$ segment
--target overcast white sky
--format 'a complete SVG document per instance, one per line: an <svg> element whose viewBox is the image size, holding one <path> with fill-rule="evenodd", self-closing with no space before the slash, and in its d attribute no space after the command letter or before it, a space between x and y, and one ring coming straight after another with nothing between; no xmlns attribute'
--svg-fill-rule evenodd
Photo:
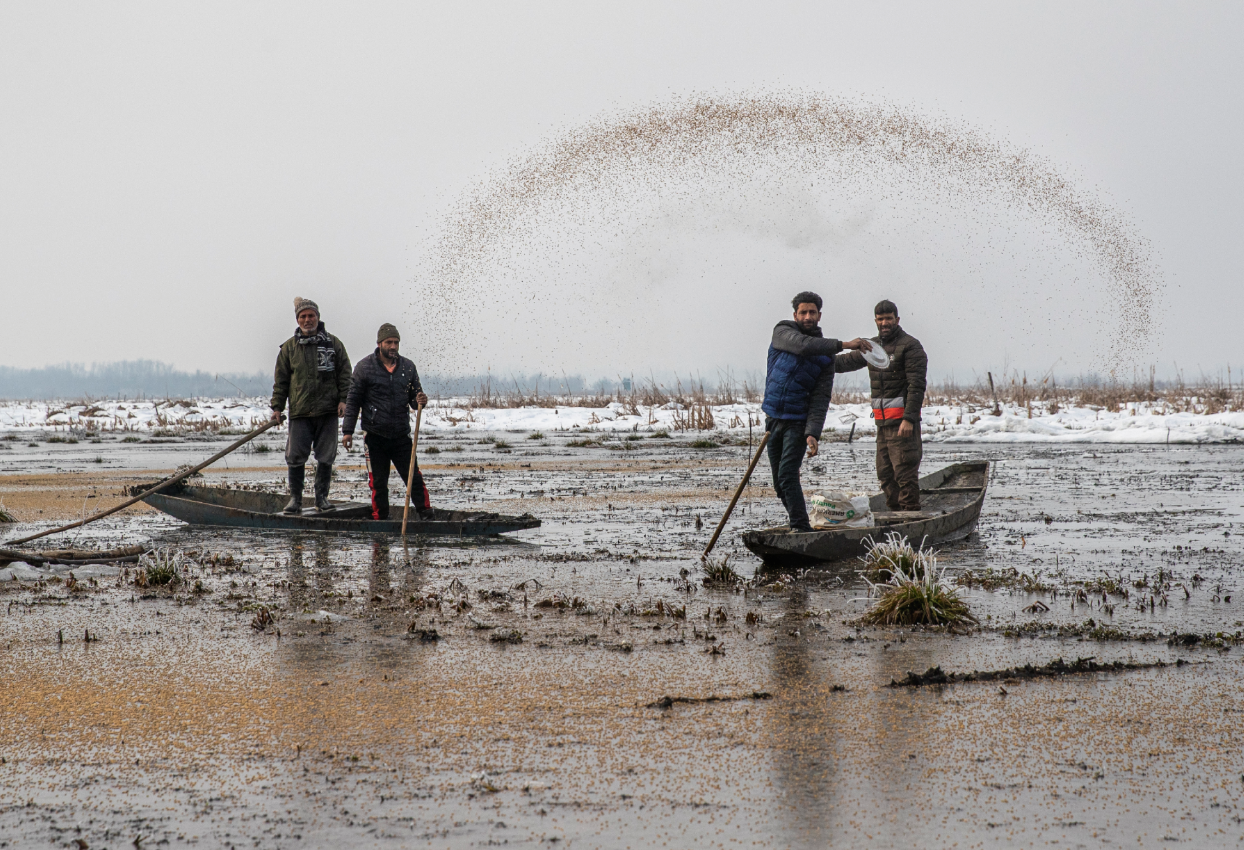
<svg viewBox="0 0 1244 850"><path fill-rule="evenodd" d="M405 327L404 348L436 371L455 371L454 352L421 350L413 278L447 208L474 182L536 144L591 119L698 91L727 93L786 88L888 102L972 125L1016 147L1034 150L1116 207L1150 243L1167 288L1149 359L1165 373L1244 367L1242 273L1244 5L1237 3L643 3L301 3L0 3L0 286L3 296L0 366L148 358L211 371L268 371L278 344L293 331L292 296L313 297L355 359L370 351L381 320ZM647 335L638 315L581 317L566 309L567 334L613 320L632 330L607 351L549 347L547 333L527 334L522 315L481 319L483 360L500 372L562 369L594 376L665 369L761 369L771 323L788 315L789 280L843 293L830 333L846 337L869 330L869 308L885 284L817 278L817 256L757 237L733 264L756 269L756 288L737 298L714 291L712 321L695 321L693 288L668 300L674 318ZM938 373L1016 365L1039 373L1058 360L1060 373L1082 372L1090 351L1078 342L1100 325L1080 304L1031 300L1031 283L974 280L961 292L923 293L915 279L899 285L906 327L929 344ZM692 236L668 289L712 275L704 240ZM970 258L950 227L927 255ZM966 307L986 283L997 303L975 319ZM1071 261L1047 254L1033 281ZM922 262L918 250L896 274L912 277ZM608 290L612 281L587 274L583 285ZM1013 298L1032 302L1011 317L1003 308ZM463 315L487 313L488 304L462 303ZM630 257L642 242L605 247ZM676 233L679 212L660 211Z"/></svg>

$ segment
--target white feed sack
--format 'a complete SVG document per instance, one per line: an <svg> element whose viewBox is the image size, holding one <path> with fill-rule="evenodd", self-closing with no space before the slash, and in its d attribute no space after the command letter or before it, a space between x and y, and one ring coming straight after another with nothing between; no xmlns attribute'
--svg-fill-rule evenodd
<svg viewBox="0 0 1244 850"><path fill-rule="evenodd" d="M812 527L818 529L830 529L840 527L871 527L873 523L872 515L869 505L869 497L865 495L852 495L841 492L830 492L823 494L813 494L809 502L809 516Z"/></svg>

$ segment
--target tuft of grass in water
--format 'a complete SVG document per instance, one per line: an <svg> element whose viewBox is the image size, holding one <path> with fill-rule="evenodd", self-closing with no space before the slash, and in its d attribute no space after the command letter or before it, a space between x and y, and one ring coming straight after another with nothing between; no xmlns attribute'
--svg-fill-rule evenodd
<svg viewBox="0 0 1244 850"><path fill-rule="evenodd" d="M644 438L637 434L626 435L625 440L629 442L640 441Z"/></svg>
<svg viewBox="0 0 1244 850"><path fill-rule="evenodd" d="M905 538L901 538L897 533L891 532L882 543L875 542L871 537L864 539L869 551L860 559L865 564L861 574L870 584L887 582L896 574L911 576L917 575L922 567L923 550L919 551L914 550Z"/></svg>
<svg viewBox="0 0 1244 850"><path fill-rule="evenodd" d="M424 454L439 454L442 450L435 446L430 446L424 450Z"/></svg>
<svg viewBox="0 0 1244 850"><path fill-rule="evenodd" d="M689 444L691 448L706 449L716 448L720 445L712 440L700 438L690 442Z"/></svg>
<svg viewBox="0 0 1244 850"><path fill-rule="evenodd" d="M598 445L600 444L598 442L589 438L583 438L585 439L570 440L564 445L571 447L588 447Z"/></svg>
<svg viewBox="0 0 1244 850"><path fill-rule="evenodd" d="M726 555L720 560L706 559L703 564L705 575L703 581L704 587L735 587L744 583L744 579L728 564L730 556Z"/></svg>
<svg viewBox="0 0 1244 850"><path fill-rule="evenodd" d="M649 438L652 439L671 439L671 436L667 430L660 430L651 434Z"/></svg>
<svg viewBox="0 0 1244 850"><path fill-rule="evenodd" d="M537 440L544 439L545 435L539 431L534 431L529 434L527 438L531 440Z"/></svg>
<svg viewBox="0 0 1244 850"><path fill-rule="evenodd" d="M125 436L121 441L123 443L136 443L141 442L141 438L133 435Z"/></svg>
<svg viewBox="0 0 1244 850"><path fill-rule="evenodd" d="M96 456L93 460L94 463L99 464L103 464L105 459L101 456Z"/></svg>
<svg viewBox="0 0 1244 850"><path fill-rule="evenodd" d="M877 574L889 573L885 582L874 582L867 577L867 570L861 571L869 585L869 595L877 600L863 616L863 622L872 625L905 625L962 626L978 623L968 605L946 581L944 571L938 572L935 553L922 548L915 551L906 538L892 531L883 542L874 541L871 537L864 539L869 551L861 560Z"/></svg>
<svg viewBox="0 0 1244 850"><path fill-rule="evenodd" d="M454 445L447 448L446 451L451 452L462 452L466 449L461 445Z"/></svg>
<svg viewBox="0 0 1244 850"><path fill-rule="evenodd" d="M50 443L76 444L79 442L77 438L71 437L65 437L54 435L47 438L45 442Z"/></svg>
<svg viewBox="0 0 1244 850"><path fill-rule="evenodd" d="M497 450L507 450L511 448L511 444L506 441L502 439L498 439L495 441L494 448Z"/></svg>
<svg viewBox="0 0 1244 850"><path fill-rule="evenodd" d="M182 579L182 570L183 554L179 551L166 548L153 551L141 557L139 564L140 568L135 578L135 584L141 587L152 585L160 586L180 583Z"/></svg>
<svg viewBox="0 0 1244 850"><path fill-rule="evenodd" d="M267 453L273 451L270 445L263 443L253 443L253 450L257 453Z"/></svg>

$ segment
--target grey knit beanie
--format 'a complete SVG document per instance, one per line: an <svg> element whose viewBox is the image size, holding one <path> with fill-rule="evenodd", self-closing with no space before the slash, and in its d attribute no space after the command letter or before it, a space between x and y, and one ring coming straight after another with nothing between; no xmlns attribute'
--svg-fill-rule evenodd
<svg viewBox="0 0 1244 850"><path fill-rule="evenodd" d="M295 297L294 301L295 313L295 318L303 311L307 309L314 310L318 318L320 314L318 306L314 301L300 297Z"/></svg>
<svg viewBox="0 0 1244 850"><path fill-rule="evenodd" d="M396 327L392 324L388 323L384 323L380 327L377 334L377 344L378 344L389 338L394 338L400 340L400 335Z"/></svg>

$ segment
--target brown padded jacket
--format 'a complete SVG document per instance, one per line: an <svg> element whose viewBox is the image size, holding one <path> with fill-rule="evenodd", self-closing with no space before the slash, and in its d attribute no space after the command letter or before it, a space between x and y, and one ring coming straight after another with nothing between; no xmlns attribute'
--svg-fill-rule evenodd
<svg viewBox="0 0 1244 850"><path fill-rule="evenodd" d="M835 372L851 372L868 366L870 379L873 416L879 423L906 420L918 426L927 383L927 356L920 342L908 334L899 326L887 341L873 336L872 341L880 344L890 357L891 363L884 371L868 365L860 351L852 351L835 357Z"/></svg>

